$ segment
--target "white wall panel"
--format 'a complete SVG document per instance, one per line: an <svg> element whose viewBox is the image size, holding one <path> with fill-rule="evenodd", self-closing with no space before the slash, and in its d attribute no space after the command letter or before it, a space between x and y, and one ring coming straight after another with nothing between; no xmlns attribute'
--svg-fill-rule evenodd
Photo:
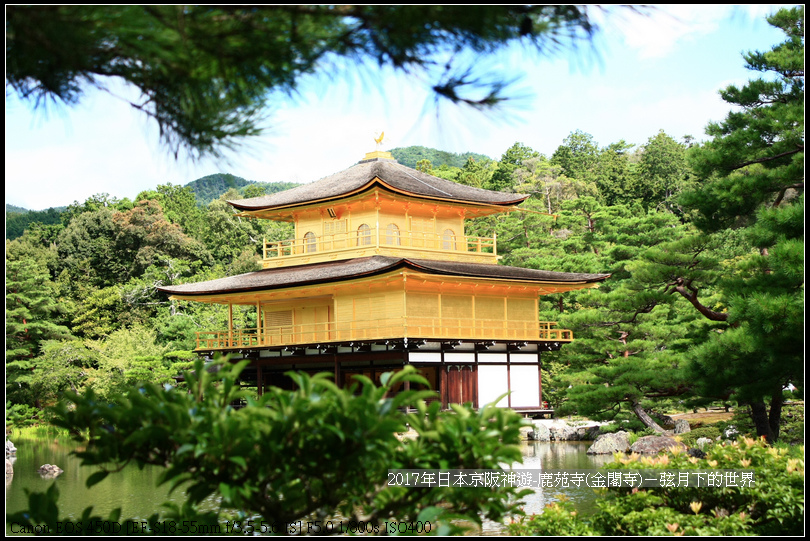
<svg viewBox="0 0 810 541"><path fill-rule="evenodd" d="M485 366L479 365L478 370L478 388L479 406L493 402L502 394L508 391L507 366ZM495 405L502 407L507 407L508 403L505 397Z"/></svg>
<svg viewBox="0 0 810 541"><path fill-rule="evenodd" d="M517 366L512 364L510 368L510 379L512 391L511 402L511 407L535 407L540 405L539 371L539 367L535 366Z"/></svg>

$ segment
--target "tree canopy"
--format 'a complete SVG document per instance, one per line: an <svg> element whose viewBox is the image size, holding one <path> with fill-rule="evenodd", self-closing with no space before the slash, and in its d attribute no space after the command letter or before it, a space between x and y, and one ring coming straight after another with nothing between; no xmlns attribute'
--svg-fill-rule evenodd
<svg viewBox="0 0 810 541"><path fill-rule="evenodd" d="M694 223L706 233L740 228L751 249L748 255L724 270L725 277L718 285L727 310L728 328L695 350L693 369L697 381L717 392L732 392L751 406L759 433L773 439L778 438L783 389L788 383L803 383L804 285L804 7L781 10L768 19L770 24L783 30L787 39L770 51L748 53L745 57L748 68L763 75L740 88L732 85L720 93L724 100L739 107L722 122L710 124L707 130L712 140L690 152L690 162L699 179L699 187L681 197L683 204L696 212ZM697 284L692 284L684 297L697 296Z"/></svg>
<svg viewBox="0 0 810 541"><path fill-rule="evenodd" d="M430 86L437 96L476 107L490 107L504 100L507 74L487 82L474 68L479 56L519 41L545 54L590 37L595 29L586 8L570 6L522 5L432 6L364 5L169 6L6 6L6 82L20 96L37 104L56 99L71 105L79 102L88 86L110 89L110 78L121 79L137 88L142 96L130 104L157 122L162 140L175 155L183 149L193 156L214 155L261 131L266 105L275 96L295 93L303 75L329 71L342 61L392 67L401 71L427 73Z"/></svg>

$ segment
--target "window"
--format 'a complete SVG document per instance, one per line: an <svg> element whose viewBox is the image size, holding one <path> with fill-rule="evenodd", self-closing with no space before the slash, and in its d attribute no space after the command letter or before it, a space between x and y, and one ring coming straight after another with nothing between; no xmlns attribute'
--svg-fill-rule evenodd
<svg viewBox="0 0 810 541"><path fill-rule="evenodd" d="M455 235L454 231L450 229L446 229L442 235L442 248L445 250L456 250L456 244Z"/></svg>
<svg viewBox="0 0 810 541"><path fill-rule="evenodd" d="M357 244L358 246L371 245L371 230L368 224L363 224L358 227L357 234L358 235Z"/></svg>
<svg viewBox="0 0 810 541"><path fill-rule="evenodd" d="M391 222L386 228L386 233L385 240L386 244L391 245L400 245L400 233L399 229L397 225Z"/></svg>
<svg viewBox="0 0 810 541"><path fill-rule="evenodd" d="M305 253L312 253L317 251L316 238L315 234L312 232L307 232L304 236L304 249Z"/></svg>

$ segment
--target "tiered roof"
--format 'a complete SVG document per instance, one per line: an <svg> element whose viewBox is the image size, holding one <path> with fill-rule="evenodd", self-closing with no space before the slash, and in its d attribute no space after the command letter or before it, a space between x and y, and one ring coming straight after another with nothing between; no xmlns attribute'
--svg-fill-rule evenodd
<svg viewBox="0 0 810 541"><path fill-rule="evenodd" d="M394 192L419 198L475 204L506 206L511 206L526 200L530 196L525 194L497 192L464 185L430 175L407 167L398 163L394 160L377 158L369 160L364 160L350 168L308 184L282 192L254 198L228 201L235 208L246 211L273 210L335 200L364 192L377 185Z"/></svg>
<svg viewBox="0 0 810 541"><path fill-rule="evenodd" d="M510 280L540 284L590 284L602 281L611 275L603 274L565 273L496 265L464 263L379 256L373 256L353 259L304 265L288 268L265 269L236 276L182 285L162 287L158 289L169 294L187 297L240 292L262 291L327 283L333 283L383 274L402 269L409 269L431 275L442 275L497 280Z"/></svg>

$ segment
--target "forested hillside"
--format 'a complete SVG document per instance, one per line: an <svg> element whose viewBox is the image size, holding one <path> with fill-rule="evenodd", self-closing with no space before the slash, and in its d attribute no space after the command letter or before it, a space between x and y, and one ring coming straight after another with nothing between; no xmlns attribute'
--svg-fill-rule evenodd
<svg viewBox="0 0 810 541"><path fill-rule="evenodd" d="M6 204L6 239L14 239L20 237L27 228L32 224L37 223L45 225L52 225L60 223L60 215L67 207L50 208L42 211L32 211L11 205Z"/></svg>
<svg viewBox="0 0 810 541"><path fill-rule="evenodd" d="M399 163L412 168L417 168L417 164L424 159L430 161L433 166L438 167L442 166L459 168L463 167L470 158L476 161L494 161L490 157L479 154L468 152L458 154L420 146L411 146L407 147L390 149L391 153Z"/></svg>
<svg viewBox="0 0 810 541"><path fill-rule="evenodd" d="M721 96L739 108L724 121L708 125L708 141L701 144L659 131L638 148L621 141L596 141L591 135L575 129L550 156L517 141L496 161L476 156L411 150L404 162L425 172L477 187L530 194L521 211L472 221L467 234L497 238L503 264L556 271L612 274L601 288L541 297L541 318L573 330L577 340L544 358L543 397L559 410L600 419L628 419L660 432L656 414L669 408L717 402L735 403L748 409L758 434L777 440L784 387L791 383L803 392L804 123L803 44L788 21L781 22L789 40L776 48L778 55L752 54L745 58L757 78L744 88L728 87ZM33 228L6 244L6 394L14 417L35 418L66 389L92 388L104 398L141 379L169 382L194 345L194 332L225 328L226 310L218 306L172 301L157 292L156 286L207 280L259 269L262 241L292 238L292 225L240 218L224 200L256 195L287 186L252 183L231 175L212 175L185 186L162 185L126 201L100 195L70 206L55 224ZM255 327L255 310L235 311L237 326Z"/></svg>
<svg viewBox="0 0 810 541"><path fill-rule="evenodd" d="M248 180L227 173L217 173L200 178L185 185L192 190L199 205L204 207L230 190L235 189L242 197L252 197L265 193L269 194L295 187L298 184L287 182L260 182Z"/></svg>

